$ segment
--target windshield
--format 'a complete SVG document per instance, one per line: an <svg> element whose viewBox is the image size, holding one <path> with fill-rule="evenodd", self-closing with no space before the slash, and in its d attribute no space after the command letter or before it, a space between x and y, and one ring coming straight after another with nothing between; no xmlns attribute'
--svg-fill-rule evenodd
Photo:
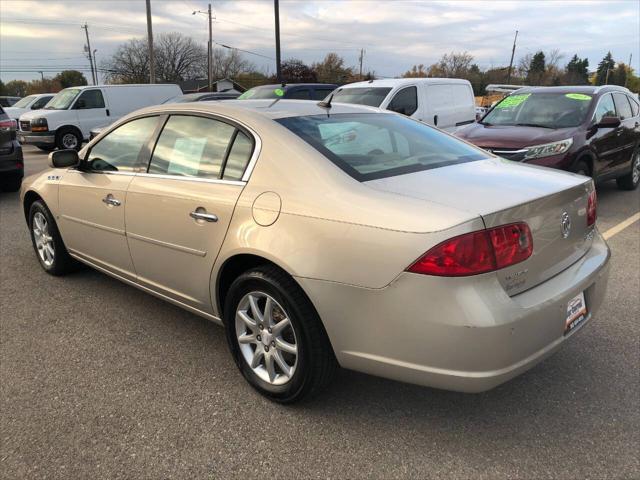
<svg viewBox="0 0 640 480"><path fill-rule="evenodd" d="M338 102L354 104L358 104L376 107L379 107L392 88L370 87L357 88L350 88L338 89L334 94L332 98L332 102Z"/></svg>
<svg viewBox="0 0 640 480"><path fill-rule="evenodd" d="M360 181L371 180L490 158L485 152L421 123L402 116L391 114L363 113L365 114L346 114L322 115L282 118L277 121L307 142L352 177Z"/></svg>
<svg viewBox="0 0 640 480"><path fill-rule="evenodd" d="M27 108L30 103L36 98L36 95L32 95L25 97L20 100L11 106L18 108Z"/></svg>
<svg viewBox="0 0 640 480"><path fill-rule="evenodd" d="M68 88L70 89L65 89L56 94L46 106L45 109L50 110L63 110L68 109L81 90L80 89Z"/></svg>
<svg viewBox="0 0 640 480"><path fill-rule="evenodd" d="M480 122L485 125L514 126L528 126L555 129L579 126L585 119L592 100L592 95L577 93L516 93L506 97L493 108Z"/></svg>
<svg viewBox="0 0 640 480"><path fill-rule="evenodd" d="M284 95L284 89L279 86L263 86L261 87L255 87L248 90L238 97L239 100L244 99L269 99L282 98Z"/></svg>

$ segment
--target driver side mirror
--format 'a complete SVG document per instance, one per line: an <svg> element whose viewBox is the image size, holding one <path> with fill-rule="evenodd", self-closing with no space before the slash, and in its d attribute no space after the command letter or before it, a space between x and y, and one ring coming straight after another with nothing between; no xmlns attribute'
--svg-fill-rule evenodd
<svg viewBox="0 0 640 480"><path fill-rule="evenodd" d="M594 126L597 128L615 128L619 127L621 123L621 119L619 117L615 116L605 116L603 117L602 117L601 121Z"/></svg>
<svg viewBox="0 0 640 480"><path fill-rule="evenodd" d="M48 161L50 168L67 168L79 165L80 160L77 150L57 150L49 154Z"/></svg>

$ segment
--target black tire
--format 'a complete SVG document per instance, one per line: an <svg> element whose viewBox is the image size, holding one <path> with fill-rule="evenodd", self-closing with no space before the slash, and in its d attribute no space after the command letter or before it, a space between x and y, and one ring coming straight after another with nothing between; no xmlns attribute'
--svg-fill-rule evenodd
<svg viewBox="0 0 640 480"><path fill-rule="evenodd" d="M37 146L37 148L43 151L48 152L54 151L56 147L54 146Z"/></svg>
<svg viewBox="0 0 640 480"><path fill-rule="evenodd" d="M82 138L78 131L74 128L66 127L57 130L55 138L55 144L57 148L61 150L68 149L80 150L82 145ZM76 138L74 143L73 138Z"/></svg>
<svg viewBox="0 0 640 480"><path fill-rule="evenodd" d="M586 176L591 176L591 172L589 167L586 162L582 161L578 161L580 162L577 162L573 169L574 173Z"/></svg>
<svg viewBox="0 0 640 480"><path fill-rule="evenodd" d="M0 190L7 192L17 192L20 188L22 183L23 175L21 174L8 174L0 179Z"/></svg>
<svg viewBox="0 0 640 480"><path fill-rule="evenodd" d="M640 149L637 149L634 153L632 157L631 165L631 169L629 173L622 177L616 179L617 187L624 190L635 190L640 183Z"/></svg>
<svg viewBox="0 0 640 480"><path fill-rule="evenodd" d="M315 395L330 383L338 366L327 335L315 309L300 287L288 274L274 266L261 266L241 274L231 285L225 300L224 313L225 328L228 344L236 364L247 381L260 393L271 400L281 403L292 403ZM250 292L258 292L268 294L284 309L294 331L297 350L297 361L294 372L289 380L282 385L274 385L260 378L251 367L241 352L236 330L236 311L241 301Z"/></svg>
<svg viewBox="0 0 640 480"><path fill-rule="evenodd" d="M31 205L29 212L29 219L28 223L33 246L37 257L43 269L48 273L55 276L60 276L71 272L77 270L80 264L70 256L64 244L52 214L43 202L38 200ZM37 214L43 215L46 220L48 235L54 251L53 260L50 264L46 263L39 252L34 231L34 220Z"/></svg>

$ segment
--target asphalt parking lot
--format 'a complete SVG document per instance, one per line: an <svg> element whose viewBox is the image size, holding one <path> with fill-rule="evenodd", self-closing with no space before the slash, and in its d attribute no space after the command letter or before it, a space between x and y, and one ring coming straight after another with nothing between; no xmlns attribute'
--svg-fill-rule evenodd
<svg viewBox="0 0 640 480"><path fill-rule="evenodd" d="M299 406L281 407L262 398L248 386L234 367L220 327L90 269L59 279L43 273L33 252L17 194L0 193L0 477L6 478L441 478L446 475L462 478L559 478L639 478L640 465L640 221L608 238L613 255L608 294L599 315L558 353L521 377L484 394L466 395L413 386L342 370L327 393ZM599 228L604 233L640 211L640 191L623 192L610 182L599 187ZM44 169L47 155L27 146L24 157L28 174Z"/></svg>

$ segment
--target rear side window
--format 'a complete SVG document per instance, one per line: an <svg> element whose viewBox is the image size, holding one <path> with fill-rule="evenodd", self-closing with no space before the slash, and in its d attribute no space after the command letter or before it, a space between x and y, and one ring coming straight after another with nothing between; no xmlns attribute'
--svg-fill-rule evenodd
<svg viewBox="0 0 640 480"><path fill-rule="evenodd" d="M621 119L624 120L632 117L633 116L631 108L631 105L630 105L626 95L619 93L612 94L613 95L617 112Z"/></svg>
<svg viewBox="0 0 640 480"><path fill-rule="evenodd" d="M368 113L364 114L340 114L282 118L277 121L315 148L338 167L360 182L490 158L486 153L459 140L421 123L398 115Z"/></svg>
<svg viewBox="0 0 640 480"><path fill-rule="evenodd" d="M104 108L105 105L101 90L85 90L79 97L75 105L75 109L83 109Z"/></svg>
<svg viewBox="0 0 640 480"><path fill-rule="evenodd" d="M227 158L224 168L223 176L222 178L226 180L241 180L242 177L253 151L253 141L243 132L238 130Z"/></svg>
<svg viewBox="0 0 640 480"><path fill-rule="evenodd" d="M93 146L86 159L88 169L95 171L121 171L130 172L136 169L141 150L148 142L156 127L158 117L154 116L133 120L115 129Z"/></svg>
<svg viewBox="0 0 640 480"><path fill-rule="evenodd" d="M613 100L611 94L607 94L601 97L595 111L594 115L594 119L595 123L601 122L602 118L606 116L616 116L616 111Z"/></svg>
<svg viewBox="0 0 640 480"><path fill-rule="evenodd" d="M290 99L294 99L309 100L311 99L310 95L310 91L307 89L297 89L299 90L290 91L286 92L285 97L283 98Z"/></svg>
<svg viewBox="0 0 640 480"><path fill-rule="evenodd" d="M397 92L387 108L389 110L409 116L413 114L417 109L417 88L413 86L402 89L398 92Z"/></svg>
<svg viewBox="0 0 640 480"><path fill-rule="evenodd" d="M219 178L224 158L229 144L235 131L235 127L217 120L195 116L175 115L169 118L162 131L155 147L148 170L149 173L213 179Z"/></svg>

